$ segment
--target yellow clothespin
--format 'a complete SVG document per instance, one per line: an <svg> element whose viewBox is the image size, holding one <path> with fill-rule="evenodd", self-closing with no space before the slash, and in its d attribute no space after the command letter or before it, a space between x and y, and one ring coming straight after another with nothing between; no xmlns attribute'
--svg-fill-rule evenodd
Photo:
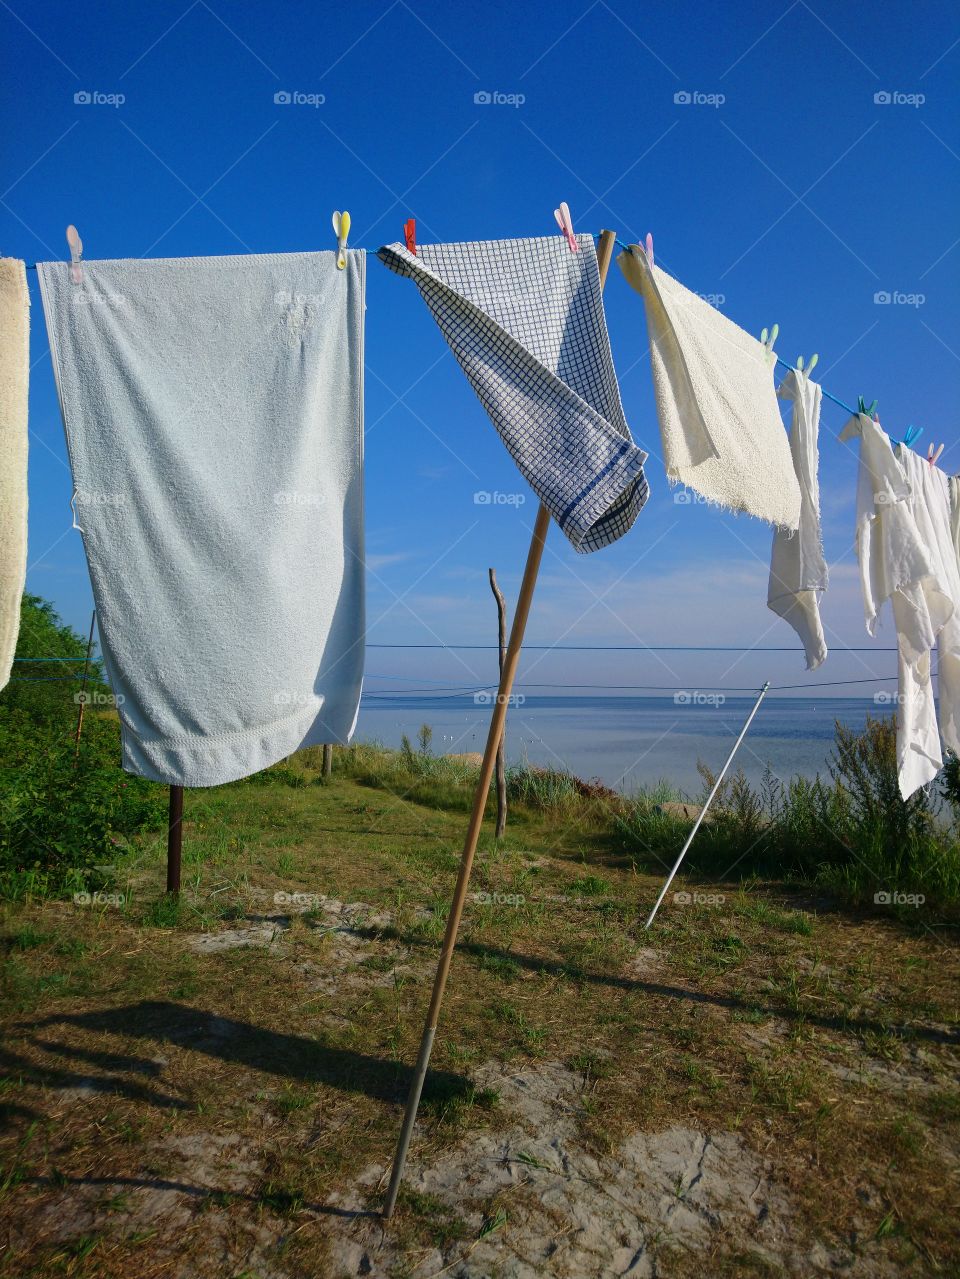
<svg viewBox="0 0 960 1279"><path fill-rule="evenodd" d="M345 269L346 263L346 251L351 223L350 213L346 211L341 212L335 211L332 217L332 225L338 240L338 249L337 268L341 270Z"/></svg>

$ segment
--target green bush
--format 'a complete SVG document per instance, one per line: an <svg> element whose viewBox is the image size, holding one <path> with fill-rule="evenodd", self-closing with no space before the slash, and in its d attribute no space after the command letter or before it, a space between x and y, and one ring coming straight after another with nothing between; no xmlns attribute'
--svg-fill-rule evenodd
<svg viewBox="0 0 960 1279"><path fill-rule="evenodd" d="M25 660L15 663L13 679L0 694L0 893L16 896L27 884L44 893L86 886L98 866L114 863L134 834L163 825L166 819L166 790L161 785L125 774L120 767L120 732L116 714L87 709L79 753L74 743L80 680L49 675L62 664L38 660L43 656L68 656L71 660L62 669L81 671L87 642L61 623L51 606L34 596L24 596L17 654ZM104 690L98 663L92 665L87 691Z"/></svg>
<svg viewBox="0 0 960 1279"><path fill-rule="evenodd" d="M819 883L853 900L870 903L877 892L923 893L929 903L942 907L960 903L960 844L956 827L945 821L941 794L960 796L956 763L949 764L939 784L903 799L898 788L895 721L869 719L861 735L837 723L828 779L795 778L784 784L768 770L757 789L750 786L742 771L725 780L684 861L684 868L720 879L765 876ZM676 858L691 828L692 820L665 809L649 795L639 794L612 820L618 845L654 869ZM715 779L702 765L705 798Z"/></svg>

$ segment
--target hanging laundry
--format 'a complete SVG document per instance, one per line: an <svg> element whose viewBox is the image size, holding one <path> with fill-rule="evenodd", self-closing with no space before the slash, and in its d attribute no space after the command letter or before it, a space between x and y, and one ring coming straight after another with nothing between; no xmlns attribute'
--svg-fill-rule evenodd
<svg viewBox="0 0 960 1279"><path fill-rule="evenodd" d="M948 483L951 505L951 533L958 559L958 565L960 565L960 476L949 476Z"/></svg>
<svg viewBox="0 0 960 1279"><path fill-rule="evenodd" d="M960 754L960 574L951 526L951 505L946 475L902 444L894 455L888 435L864 413L851 418L838 438L845 442L858 433L861 439L857 505L857 545L868 633L875 635L882 603L891 600L898 645L897 759L900 790L904 798L933 780L943 763L931 671L931 650L938 648L940 731L947 746Z"/></svg>
<svg viewBox="0 0 960 1279"><path fill-rule="evenodd" d="M29 340L29 294L24 261L0 257L0 689L9 682L19 629L21 600L25 583L27 544L27 491Z"/></svg>
<svg viewBox="0 0 960 1279"><path fill-rule="evenodd" d="M801 501L800 489L776 401L773 362L762 344L654 264L650 265L642 248L634 246L616 259L629 283L644 298L653 378L667 478L699 493L706 499L734 511L743 511L784 529L798 528Z"/></svg>
<svg viewBox="0 0 960 1279"><path fill-rule="evenodd" d="M581 234L577 253L560 237L417 246L415 255L399 243L381 247L377 256L395 273L412 278L517 466L578 552L592 552L617 540L629 530L646 501L649 491L642 467L648 455L634 444L624 417L607 334L595 246L590 236Z"/></svg>
<svg viewBox="0 0 960 1279"><path fill-rule="evenodd" d="M346 270L338 271L336 252L84 262L80 284L71 282L69 263L40 263L38 271L75 486L75 506L91 574L106 671L119 705L125 769L159 781L190 786L217 785L260 770L304 745L348 741L355 725L362 678L364 634L362 485L362 393L365 257L348 250Z"/></svg>
<svg viewBox="0 0 960 1279"><path fill-rule="evenodd" d="M819 594L828 588L828 571L823 552L820 513L818 473L819 467L818 436L822 397L821 388L802 372L790 371L780 385L777 396L793 404L790 434L790 447L801 496L799 528L795 534L781 528L774 529L767 606L791 625L803 642L808 670L816 669L826 659L827 651L819 610Z"/></svg>

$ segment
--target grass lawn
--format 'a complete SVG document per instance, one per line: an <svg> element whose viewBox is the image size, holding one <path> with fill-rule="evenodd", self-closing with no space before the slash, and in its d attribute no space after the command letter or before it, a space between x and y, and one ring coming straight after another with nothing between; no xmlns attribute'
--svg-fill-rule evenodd
<svg viewBox="0 0 960 1279"><path fill-rule="evenodd" d="M378 1217L462 843L472 774L451 787L338 772L327 786L294 767L272 778L187 794L182 902L164 898L164 842L143 839L119 859L103 901L27 900L2 907L3 1113L0 1177L0 1276L297 1278L594 1276L959 1275L957 933L917 910L859 912L777 883L724 884L680 878L693 902L666 901L650 933L642 925L662 880L638 871L591 799L543 811L513 806L506 840L482 842L398 1214L386 1225Z"/></svg>

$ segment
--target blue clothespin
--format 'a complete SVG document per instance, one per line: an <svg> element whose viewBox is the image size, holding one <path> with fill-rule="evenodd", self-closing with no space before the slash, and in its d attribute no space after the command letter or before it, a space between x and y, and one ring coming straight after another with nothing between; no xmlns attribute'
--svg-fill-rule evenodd
<svg viewBox="0 0 960 1279"><path fill-rule="evenodd" d="M923 428L915 426L911 424L906 428L902 443L908 447L912 447L913 443L917 440L922 433Z"/></svg>

